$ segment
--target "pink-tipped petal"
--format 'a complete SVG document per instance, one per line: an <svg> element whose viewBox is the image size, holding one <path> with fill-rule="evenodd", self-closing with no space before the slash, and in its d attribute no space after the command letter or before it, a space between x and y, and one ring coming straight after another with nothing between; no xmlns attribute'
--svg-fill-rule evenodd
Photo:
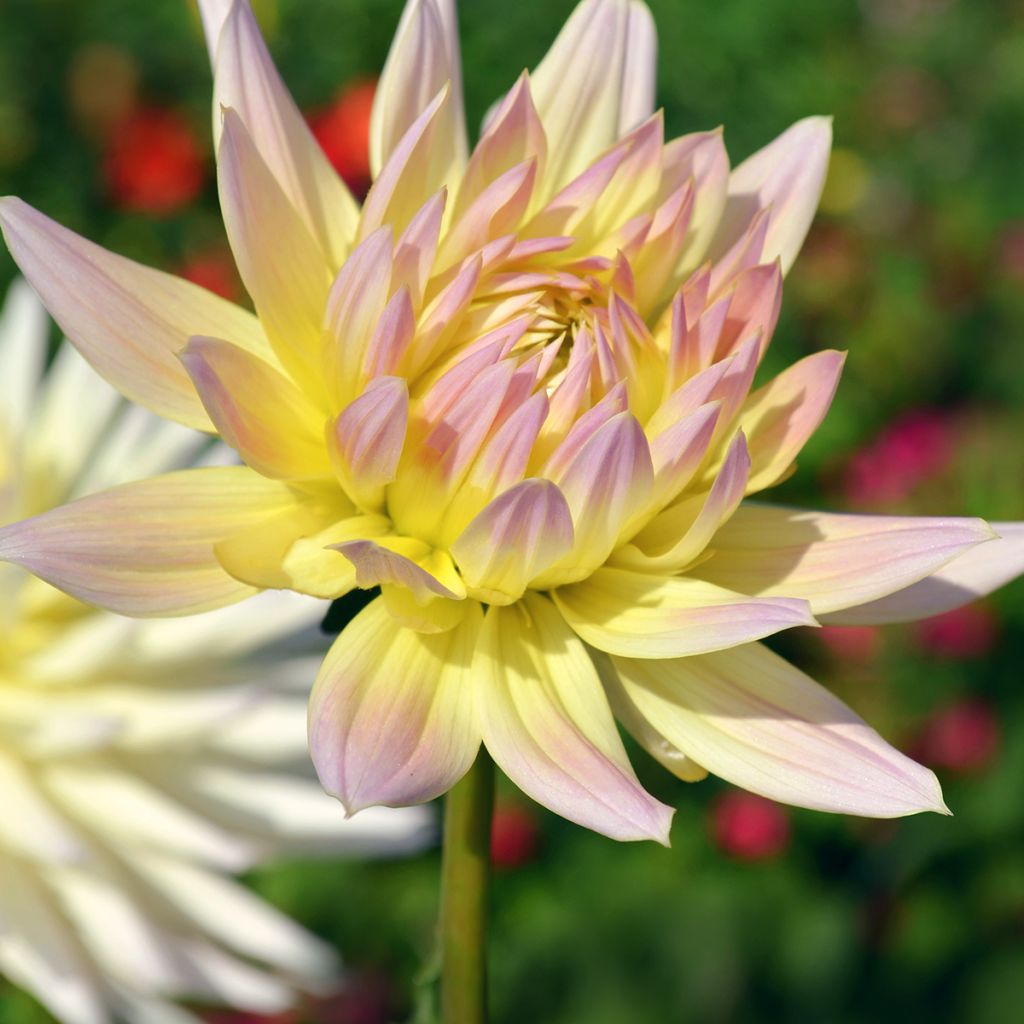
<svg viewBox="0 0 1024 1024"><path fill-rule="evenodd" d="M459 162L453 130L451 85L447 83L434 97L403 135L388 157L364 201L357 238L361 242L381 226L388 225L397 233L403 232L411 223L426 202L448 184Z"/></svg>
<svg viewBox="0 0 1024 1024"><path fill-rule="evenodd" d="M222 439L237 451L246 463L262 475L284 479L310 479L330 476L331 467L322 443L323 417L290 380L271 366L234 345L218 339L194 337L180 356L210 417Z"/></svg>
<svg viewBox="0 0 1024 1024"><path fill-rule="evenodd" d="M193 334L222 336L264 359L275 359L257 321L251 314L193 284L113 254L71 232L14 197L0 199L0 225L12 255L63 331L87 360L105 378L129 398L163 416L195 428L212 432L213 427L177 355Z"/></svg>
<svg viewBox="0 0 1024 1024"><path fill-rule="evenodd" d="M755 595L805 598L816 615L854 608L906 588L959 558L968 561L986 552L988 544L976 552L963 554L983 542L992 543L993 533L981 519L872 516L819 513L751 504L742 506L711 540L712 557L693 569L694 575L727 588Z"/></svg>
<svg viewBox="0 0 1024 1024"><path fill-rule="evenodd" d="M629 763L596 672L581 642L575 638L548 599L529 593L520 606L489 608L481 631L472 670L483 742L499 767L529 796L570 820L617 840L653 839L667 846L672 809L658 802L642 788Z"/></svg>
<svg viewBox="0 0 1024 1024"><path fill-rule="evenodd" d="M459 67L460 60L454 0L407 0L375 93L370 125L370 161L372 175L377 176L408 130L446 83L452 83L453 97L444 116L452 122L444 128L460 165L465 163L467 148Z"/></svg>
<svg viewBox="0 0 1024 1024"><path fill-rule="evenodd" d="M947 813L935 774L896 751L849 708L781 658L756 643L717 653L670 661L646 661L612 658L625 690L638 709L669 742L715 775L770 799L819 810L874 817L897 817L924 811Z"/></svg>
<svg viewBox="0 0 1024 1024"><path fill-rule="evenodd" d="M627 544L619 548L612 557L615 565L647 572L669 574L681 571L695 562L705 550L716 532L733 514L743 498L750 467L744 435L739 433L730 446L714 481L709 491L696 493L667 508L657 516Z"/></svg>
<svg viewBox="0 0 1024 1024"><path fill-rule="evenodd" d="M423 542L406 538L390 537L376 541L362 540L343 542L332 546L352 562L356 570L357 586L366 589L381 585L393 585L407 589L418 602L425 603L437 596L461 601L465 596L465 587L446 552L433 551Z"/></svg>
<svg viewBox="0 0 1024 1024"><path fill-rule="evenodd" d="M447 190L443 189L426 201L410 222L396 243L391 271L392 287L396 292L404 286L408 289L411 303L417 311L422 305L427 285L434 264L447 197Z"/></svg>
<svg viewBox="0 0 1024 1024"><path fill-rule="evenodd" d="M16 563L80 600L127 615L140 617L190 614L230 604L253 594L257 591L228 575L214 556L214 545L221 539L295 504L292 493L284 484L264 478L244 466L187 470L113 488L0 529L0 559Z"/></svg>
<svg viewBox="0 0 1024 1024"><path fill-rule="evenodd" d="M474 149L461 184L455 207L455 219L462 217L476 198L494 181L513 167L532 161L536 167L538 180L542 180L547 154L547 144L543 127L532 100L528 75L524 72L513 88L500 104L488 122L480 139Z"/></svg>
<svg viewBox="0 0 1024 1024"><path fill-rule="evenodd" d="M463 776L475 759L480 743L470 665L481 616L478 604L473 606L458 627L438 635L419 634L396 624L379 598L356 616L337 638L323 663L309 701L309 735L311 756L323 787L340 801L349 815L373 805L403 806L425 802L443 794Z"/></svg>
<svg viewBox="0 0 1024 1024"><path fill-rule="evenodd" d="M394 480L405 440L408 417L408 387L402 378L382 377L373 381L338 417L328 435L328 444L335 471L342 486L357 505L368 510L377 510L383 503L383 487Z"/></svg>
<svg viewBox="0 0 1024 1024"><path fill-rule="evenodd" d="M747 437L752 469L746 486L748 494L770 487L784 477L801 449L823 420L832 402L845 359L845 354L834 350L826 350L802 359L749 396L740 413L739 425Z"/></svg>
<svg viewBox="0 0 1024 1024"><path fill-rule="evenodd" d="M334 270L341 265L351 245L358 220L358 206L316 141L273 64L247 0L236 0L225 15L222 0L204 0L204 25L212 47L212 31L219 21L222 26L217 34L213 115L215 141L220 139L223 109L235 109L262 159L302 221L309 235L318 242Z"/></svg>
<svg viewBox="0 0 1024 1024"><path fill-rule="evenodd" d="M712 257L716 258L729 249L762 210L770 210L761 262L771 262L778 256L785 274L792 266L810 226L824 185L832 139L831 119L823 117L809 117L794 124L771 143L737 166L730 176L727 202L718 231L712 243Z"/></svg>
<svg viewBox="0 0 1024 1024"><path fill-rule="evenodd" d="M692 177L694 184L694 200L685 243L677 261L676 278L680 281L706 259L709 244L717 229L726 203L729 172L729 161L720 130L689 134L673 140L665 146L663 157L663 171L666 181L681 183Z"/></svg>
<svg viewBox="0 0 1024 1024"><path fill-rule="evenodd" d="M451 550L465 581L475 596L490 604L508 604L520 597L531 580L569 552L573 545L573 525L568 505L558 488L548 480L528 479L511 488L484 508L452 545Z"/></svg>
<svg viewBox="0 0 1024 1024"><path fill-rule="evenodd" d="M959 555L952 561L919 582L882 598L822 617L822 622L842 625L870 625L912 621L947 612L984 596L1024 574L1024 523L995 522L990 524L997 537Z"/></svg>
<svg viewBox="0 0 1024 1024"><path fill-rule="evenodd" d="M693 578L660 576L602 567L583 582L553 590L553 598L569 625L588 644L608 653L630 657L659 659L689 656L741 645L794 626L814 624L807 602L799 599L750 597Z"/></svg>
<svg viewBox="0 0 1024 1024"><path fill-rule="evenodd" d="M341 408L358 394L370 345L389 298L394 238L386 225L374 232L361 242L341 268L330 288L324 319L324 333L321 351L321 364L330 397L336 408Z"/></svg>
<svg viewBox="0 0 1024 1024"><path fill-rule="evenodd" d="M572 552L541 576L537 583L540 589L581 579L607 559L624 527L648 502L653 484L653 471L648 443L640 425L629 412L614 415L589 439L564 472L556 480L571 510L575 533L575 541Z"/></svg>

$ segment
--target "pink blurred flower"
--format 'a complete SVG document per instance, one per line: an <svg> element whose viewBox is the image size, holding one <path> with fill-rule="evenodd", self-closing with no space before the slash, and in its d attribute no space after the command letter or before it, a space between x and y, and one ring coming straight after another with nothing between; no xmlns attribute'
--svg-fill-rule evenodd
<svg viewBox="0 0 1024 1024"><path fill-rule="evenodd" d="M999 633L999 622L989 607L978 603L964 606L921 621L914 626L914 635L919 645L935 656L956 659L968 659L982 657L992 650Z"/></svg>
<svg viewBox="0 0 1024 1024"><path fill-rule="evenodd" d="M833 656L841 660L864 664L873 660L880 653L882 634L877 626L823 626L814 633Z"/></svg>
<svg viewBox="0 0 1024 1024"><path fill-rule="evenodd" d="M1003 233L998 248L998 262L999 268L1008 279L1017 283L1024 283L1024 222L1018 221L1008 226Z"/></svg>
<svg viewBox="0 0 1024 1024"><path fill-rule="evenodd" d="M369 151L370 117L377 83L375 79L364 79L352 82L341 90L331 104L312 115L309 119L313 134L337 172L353 192L360 196L365 195L371 182Z"/></svg>
<svg viewBox="0 0 1024 1024"><path fill-rule="evenodd" d="M494 866L499 869L512 869L519 868L533 859L538 849L539 832L535 815L526 807L517 803L500 803L495 810L492 826L491 841L491 859Z"/></svg>
<svg viewBox="0 0 1024 1024"><path fill-rule="evenodd" d="M102 168L107 191L113 203L121 209L159 215L172 213L196 198L204 184L204 158L190 126L181 114L173 110L149 107L135 110L125 118L111 135Z"/></svg>
<svg viewBox="0 0 1024 1024"><path fill-rule="evenodd" d="M713 803L711 811L711 827L715 843L724 852L740 860L759 861L770 859L780 855L788 845L790 837L790 825L788 815L779 804L747 792L737 790L723 794Z"/></svg>
<svg viewBox="0 0 1024 1024"><path fill-rule="evenodd" d="M872 443L853 456L844 472L843 487L846 499L853 504L883 504L902 501L921 483L943 471L949 464L954 452L953 434L948 418L930 410L916 410L905 415L890 426Z"/></svg>
<svg viewBox="0 0 1024 1024"><path fill-rule="evenodd" d="M979 771L988 765L996 755L1001 743L1001 731L997 717L989 705L976 698L971 698L952 705L934 714L925 725L920 742L920 756L925 763L956 772L967 773Z"/></svg>

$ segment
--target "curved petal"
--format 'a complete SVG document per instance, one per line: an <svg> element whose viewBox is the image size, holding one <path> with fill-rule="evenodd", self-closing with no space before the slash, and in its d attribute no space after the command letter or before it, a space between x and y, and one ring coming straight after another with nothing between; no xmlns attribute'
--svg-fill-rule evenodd
<svg viewBox="0 0 1024 1024"><path fill-rule="evenodd" d="M997 523L990 524L997 534L997 539L986 542L976 550L968 550L926 578L904 589L877 600L824 616L822 622L843 625L870 625L912 621L944 613L982 597L1024 574L1024 523Z"/></svg>
<svg viewBox="0 0 1024 1024"><path fill-rule="evenodd" d="M572 821L618 840L654 839L666 846L673 810L655 800L641 786L630 765L595 670L582 644L572 634L548 599L530 593L520 605L488 609L473 664L481 732L486 749L509 778L534 799Z"/></svg>
<svg viewBox="0 0 1024 1024"><path fill-rule="evenodd" d="M257 320L251 314L196 285L113 254L71 232L14 197L0 199L0 226L13 256L61 328L90 364L125 396L159 414L194 428L212 432L213 427L187 374L176 356L193 334L223 337L264 359L275 360Z"/></svg>
<svg viewBox="0 0 1024 1024"><path fill-rule="evenodd" d="M213 116L215 141L220 139L223 108L236 110L262 159L313 238L318 242L334 270L341 265L352 243L358 221L358 206L322 151L275 69L247 0L236 0L226 12L223 0L201 0L208 43L213 47L213 31L217 32Z"/></svg>
<svg viewBox="0 0 1024 1024"><path fill-rule="evenodd" d="M398 626L378 598L355 617L334 642L322 666L310 697L309 728L311 756L324 788L341 802L348 814L373 805L401 806L425 802L443 794L463 776L475 759L480 743L470 666L481 615L476 605L458 627L442 634L425 635Z"/></svg>
<svg viewBox="0 0 1024 1024"><path fill-rule="evenodd" d="M406 437L408 417L408 389L406 381L401 378L386 376L371 381L362 394L347 406L328 430L327 442L337 478L346 492L360 507L372 511L382 506L385 486L394 480Z"/></svg>
<svg viewBox="0 0 1024 1024"><path fill-rule="evenodd" d="M78 599L130 616L191 614L239 601L256 591L227 574L214 555L215 542L294 503L292 492L283 484L263 478L246 467L190 469L114 488L0 529L0 558L20 565Z"/></svg>
<svg viewBox="0 0 1024 1024"><path fill-rule="evenodd" d="M794 262L812 221L824 185L832 139L831 118L809 117L794 124L771 143L737 166L730 175L727 201L718 231L711 245L711 258L716 259L732 247L762 210L769 210L768 221L760 262L769 263L780 257L783 273L787 273Z"/></svg>
<svg viewBox="0 0 1024 1024"><path fill-rule="evenodd" d="M493 604L508 604L521 597L529 582L572 549L574 536L570 510L560 490L548 480L528 479L509 489L485 507L450 547L466 583L478 599Z"/></svg>
<svg viewBox="0 0 1024 1024"><path fill-rule="evenodd" d="M286 479L328 478L332 471L323 440L323 418L289 379L269 365L230 343L212 338L194 337L181 354L181 358L220 436L239 453L247 464L264 476Z"/></svg>
<svg viewBox="0 0 1024 1024"><path fill-rule="evenodd" d="M279 359L304 387L323 395L319 354L323 317L332 277L327 259L261 157L236 110L226 108L218 156L218 181L223 219L239 272Z"/></svg>
<svg viewBox="0 0 1024 1024"><path fill-rule="evenodd" d="M739 426L747 436L752 469L747 484L747 494L767 488L783 478L801 449L823 420L831 404L845 360L845 354L834 350L825 350L800 360L750 396L739 414Z"/></svg>
<svg viewBox="0 0 1024 1024"><path fill-rule="evenodd" d="M873 516L830 514L750 504L741 506L711 541L712 556L693 569L694 575L718 585L752 595L796 597L806 599L815 615L862 605L898 591L930 575L979 543L991 541L995 534L980 519Z"/></svg>
<svg viewBox="0 0 1024 1024"><path fill-rule="evenodd" d="M551 595L568 624L585 642L604 652L637 658L675 658L714 651L746 643L795 626L815 624L806 602L800 599L751 597L688 577L660 577L619 569L601 568L583 582L556 589Z"/></svg>
<svg viewBox="0 0 1024 1024"><path fill-rule="evenodd" d="M451 82L452 98L443 115L450 123L445 126L443 136L453 150L456 166L464 166L468 149L461 86L460 58L454 0L407 0L375 93L370 125L370 162L372 175L376 177L406 132L447 82Z"/></svg>
<svg viewBox="0 0 1024 1024"><path fill-rule="evenodd" d="M814 809L874 817L897 817L922 811L947 813L935 774L896 751L844 704L778 656L756 643L727 651L672 661L642 661L612 658L625 690L638 709L668 741L714 774L767 798Z"/></svg>
<svg viewBox="0 0 1024 1024"><path fill-rule="evenodd" d="M346 541L332 546L355 565L358 587L365 588L388 584L401 587L409 591L419 603L425 603L435 596L461 601L465 596L465 588L449 556L444 551L434 550L421 541L398 537L388 537L378 541L362 540Z"/></svg>
<svg viewBox="0 0 1024 1024"><path fill-rule="evenodd" d="M726 203L729 173L729 162L722 136L722 130L693 133L677 138L666 144L663 155L663 173L665 178L674 182L684 182L691 177L694 183L694 199L685 242L677 262L675 277L678 282L706 259L709 244L717 229Z"/></svg>

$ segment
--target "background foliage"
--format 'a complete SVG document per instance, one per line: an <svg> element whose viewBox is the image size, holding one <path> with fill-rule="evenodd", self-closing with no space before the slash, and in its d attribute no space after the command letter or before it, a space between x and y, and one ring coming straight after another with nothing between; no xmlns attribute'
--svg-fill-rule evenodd
<svg viewBox="0 0 1024 1024"><path fill-rule="evenodd" d="M679 807L671 849L616 844L555 818L509 790L499 817L492 967L497 1024L664 1024L668 1022L929 1020L1000 1024L1024 1006L1024 585L1018 582L970 613L915 627L821 632L786 638L783 646L895 741L940 771L954 816L865 823L745 801L714 781L686 787L634 752L640 776L658 797ZM661 30L660 91L670 135L722 123L735 161L807 113L833 113L837 146L819 220L790 279L771 359L775 368L821 346L849 349L846 374L830 416L777 498L836 508L1024 517L1024 5L1018 0L649 0ZM195 14L185 0L0 0L0 185L103 245L230 291L238 286L226 264L208 144L209 74ZM353 972L351 993L304 1010L300 1020L354 1024L410 1019L432 940L438 858L430 853L411 862L274 865L251 880L268 897L338 945ZM350 174L358 179L366 94L344 89L379 70L400 10L397 0L255 0L284 77ZM541 53L573 6L572 0L526 0L500 6L469 0L460 5L470 123ZM35 1024L48 1019L26 995L0 987L0 1021ZM0 285L14 272L0 255Z"/></svg>

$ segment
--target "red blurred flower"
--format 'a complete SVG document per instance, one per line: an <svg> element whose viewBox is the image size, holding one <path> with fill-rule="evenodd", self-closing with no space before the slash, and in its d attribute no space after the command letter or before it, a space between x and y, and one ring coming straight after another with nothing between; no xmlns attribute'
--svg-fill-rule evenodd
<svg viewBox="0 0 1024 1024"><path fill-rule="evenodd" d="M914 625L914 634L919 645L931 654L942 657L956 659L970 659L984 656L992 650L998 636L999 622L991 610L982 603L974 603L919 622Z"/></svg>
<svg viewBox="0 0 1024 1024"><path fill-rule="evenodd" d="M976 772L988 765L997 753L1001 742L1001 730L995 714L991 707L977 699L968 699L948 707L934 714L926 724L919 743L920 757L926 763L932 766L965 773Z"/></svg>
<svg viewBox="0 0 1024 1024"><path fill-rule="evenodd" d="M140 108L128 115L111 134L103 163L103 174L109 194L114 204L123 209L159 215L169 214L195 199L202 189L204 182L204 158L189 123L180 113L168 109Z"/></svg>
<svg viewBox="0 0 1024 1024"><path fill-rule="evenodd" d="M177 275L201 286L229 300L237 301L240 293L240 284L235 266L229 250L216 248L200 251L190 256L176 271Z"/></svg>
<svg viewBox="0 0 1024 1024"><path fill-rule="evenodd" d="M854 455L847 466L843 481L845 496L853 504L882 504L901 501L907 497L917 485L941 472L949 465L954 453L953 431L947 418L934 412L922 410L909 413L895 422L871 444Z"/></svg>
<svg viewBox="0 0 1024 1024"><path fill-rule="evenodd" d="M309 119L311 130L330 161L352 191L361 199L367 192L371 182L369 158L369 123L377 80L356 80L346 86L327 107L312 114Z"/></svg>
<svg viewBox="0 0 1024 1024"><path fill-rule="evenodd" d="M876 658L880 650L882 639L881 629L874 626L823 626L813 632L824 646L835 656L841 660L864 665Z"/></svg>
<svg viewBox="0 0 1024 1024"><path fill-rule="evenodd" d="M998 267L1007 278L1017 283L1024 283L1024 222L1015 222L1007 226L1003 233L998 246Z"/></svg>
<svg viewBox="0 0 1024 1024"><path fill-rule="evenodd" d="M529 809L518 803L498 804L493 817L491 839L491 859L494 866L499 869L512 869L520 867L532 860L536 853L539 843L539 832L535 816Z"/></svg>
<svg viewBox="0 0 1024 1024"><path fill-rule="evenodd" d="M779 804L756 795L738 790L723 794L713 804L711 810L711 826L714 840L722 851L740 860L751 861L765 860L778 856L786 849L791 834L788 814Z"/></svg>

